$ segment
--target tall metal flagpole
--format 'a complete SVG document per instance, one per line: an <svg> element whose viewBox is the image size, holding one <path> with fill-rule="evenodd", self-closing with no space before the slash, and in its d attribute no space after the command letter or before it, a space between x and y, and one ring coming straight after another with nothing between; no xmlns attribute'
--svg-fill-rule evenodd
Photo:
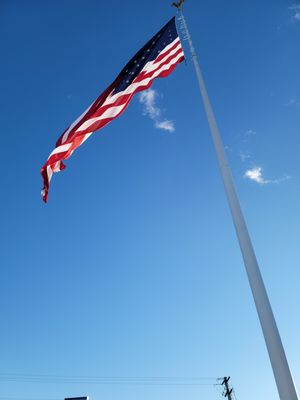
<svg viewBox="0 0 300 400"><path fill-rule="evenodd" d="M227 160L222 142L200 68L198 60L186 22L182 10L183 0L178 3L174 3L180 14L179 20L181 20L184 28L185 34L189 44L200 90L218 161L233 221L238 239L254 300L268 351L279 394L280 400L298 400L297 391L290 371L285 353L268 297L256 258L248 231L239 202L235 189L229 165Z"/></svg>

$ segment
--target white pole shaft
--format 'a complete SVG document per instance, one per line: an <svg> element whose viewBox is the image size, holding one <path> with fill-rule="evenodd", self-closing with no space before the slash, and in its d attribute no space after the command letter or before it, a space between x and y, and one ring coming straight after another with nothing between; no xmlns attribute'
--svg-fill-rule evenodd
<svg viewBox="0 0 300 400"><path fill-rule="evenodd" d="M188 40L196 73L205 110L219 165L225 189L241 251L260 322L265 340L279 394L280 400L298 400L296 388L290 371L285 353L268 297L262 278L251 241L239 202L235 189L231 173L217 125L200 68L198 60L186 22L182 12L180 18L183 24L186 36Z"/></svg>

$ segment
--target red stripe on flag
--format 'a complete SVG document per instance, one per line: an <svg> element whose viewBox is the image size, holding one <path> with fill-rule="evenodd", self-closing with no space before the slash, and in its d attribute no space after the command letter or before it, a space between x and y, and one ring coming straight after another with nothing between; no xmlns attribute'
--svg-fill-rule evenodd
<svg viewBox="0 0 300 400"><path fill-rule="evenodd" d="M62 161L70 157L74 150L82 144L91 133L102 128L125 111L129 104L132 97L139 92L148 89L156 78L168 76L184 58L183 52L179 39L177 42L166 51L161 53L154 61L145 64L144 68L131 84L122 92L117 93L115 101L109 103L109 99L114 97L113 90L120 84L120 80L123 79L121 75L96 99L83 115L76 120L69 128L65 130L56 143L55 152L49 156L49 158L41 170L44 186L42 193L43 200L47 203L50 182L53 173L64 169L65 167ZM105 113L114 107L120 107L112 117L101 118ZM147 64L150 68L155 67L152 71L147 71ZM170 53L178 47L174 54ZM96 118L100 118L94 121L92 120ZM82 129L85 124L86 122L86 127Z"/></svg>

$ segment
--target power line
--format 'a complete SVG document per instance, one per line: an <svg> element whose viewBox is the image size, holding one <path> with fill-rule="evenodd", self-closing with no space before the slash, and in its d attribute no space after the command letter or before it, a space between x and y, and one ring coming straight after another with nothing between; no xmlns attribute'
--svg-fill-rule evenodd
<svg viewBox="0 0 300 400"><path fill-rule="evenodd" d="M145 385L188 386L206 386L214 384L207 381L215 381L215 378L201 377L178 377L164 376L140 377L136 376L134 377L124 376L126 377L118 376L81 376L77 375L73 376L61 375L23 374L0 374L0 381L13 382L48 383L71 383L113 385Z"/></svg>
<svg viewBox="0 0 300 400"><path fill-rule="evenodd" d="M216 377L199 377L195 376L191 377L173 376L120 376L98 375L67 375L45 374L36 374L14 373L0 373L0 377L29 377L52 378L64 378L87 379L148 379L155 380L153 379L164 380L216 380Z"/></svg>
<svg viewBox="0 0 300 400"><path fill-rule="evenodd" d="M0 400L61 400L61 398L33 398L29 397L25 398L17 397L0 397Z"/></svg>

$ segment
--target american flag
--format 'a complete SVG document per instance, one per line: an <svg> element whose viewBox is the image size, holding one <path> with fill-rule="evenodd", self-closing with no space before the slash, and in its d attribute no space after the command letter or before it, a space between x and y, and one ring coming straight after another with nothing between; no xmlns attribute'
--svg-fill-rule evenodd
<svg viewBox="0 0 300 400"><path fill-rule="evenodd" d="M42 199L47 203L50 183L53 173L63 170L65 167L63 160L69 158L76 148L80 146L94 132L102 128L119 115L125 110L134 94L147 89L151 86L154 79L160 77L165 77L173 71L177 64L184 60L184 54L176 28L175 17L173 17L128 63L114 81L92 104L81 116L66 129L56 143L55 149L53 150L44 166L40 169L44 184L42 191Z"/></svg>

